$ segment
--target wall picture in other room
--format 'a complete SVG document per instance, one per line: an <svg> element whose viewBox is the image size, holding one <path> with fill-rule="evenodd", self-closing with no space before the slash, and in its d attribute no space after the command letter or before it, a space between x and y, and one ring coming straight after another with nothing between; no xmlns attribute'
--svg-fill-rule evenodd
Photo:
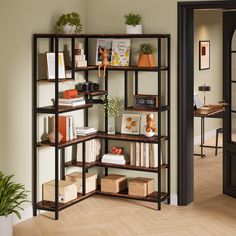
<svg viewBox="0 0 236 236"><path fill-rule="evenodd" d="M199 41L199 70L205 70L210 69L210 41Z"/></svg>

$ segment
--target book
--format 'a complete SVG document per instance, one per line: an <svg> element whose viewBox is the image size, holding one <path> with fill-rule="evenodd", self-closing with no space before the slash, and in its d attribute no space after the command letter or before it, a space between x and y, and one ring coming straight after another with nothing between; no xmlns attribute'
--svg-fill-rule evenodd
<svg viewBox="0 0 236 236"><path fill-rule="evenodd" d="M58 119L58 125L59 123L58 131L62 134L63 138L62 136L62 141L65 142L69 141L68 131L67 126L68 128L68 118L65 116L59 116ZM55 120L55 117L54 118Z"/></svg>
<svg viewBox="0 0 236 236"><path fill-rule="evenodd" d="M58 102L64 103L68 103L68 104L76 102L79 102L85 100L83 97L79 97L77 98L69 98L71 99L60 98L59 97Z"/></svg>
<svg viewBox="0 0 236 236"><path fill-rule="evenodd" d="M130 145L130 165L135 165L135 143L131 142Z"/></svg>
<svg viewBox="0 0 236 236"><path fill-rule="evenodd" d="M86 134L92 132L97 131L97 129L93 127L76 127L76 132L79 133L85 133Z"/></svg>
<svg viewBox="0 0 236 236"><path fill-rule="evenodd" d="M140 143L136 143L136 159L135 157L136 161L136 166L140 166Z"/></svg>
<svg viewBox="0 0 236 236"><path fill-rule="evenodd" d="M140 146L140 166L144 167L144 143L141 143Z"/></svg>
<svg viewBox="0 0 236 236"><path fill-rule="evenodd" d="M129 66L130 54L130 50L131 40L129 39L113 39L112 44L112 48L111 65L114 66Z"/></svg>
<svg viewBox="0 0 236 236"><path fill-rule="evenodd" d="M124 165L128 162L125 160L106 160L102 159L101 162L104 163L115 164Z"/></svg>
<svg viewBox="0 0 236 236"><path fill-rule="evenodd" d="M81 100L81 101L70 103L59 102L58 105L61 106L69 106L73 107L85 105L86 103L86 101L85 100Z"/></svg>
<svg viewBox="0 0 236 236"><path fill-rule="evenodd" d="M103 159L118 160L125 160L126 159L125 155L121 155L111 154L107 153L109 154L104 154L102 158Z"/></svg>
<svg viewBox="0 0 236 236"><path fill-rule="evenodd" d="M149 144L147 143L145 143L145 167L149 168L150 166L150 162L149 159L150 161L149 148Z"/></svg>

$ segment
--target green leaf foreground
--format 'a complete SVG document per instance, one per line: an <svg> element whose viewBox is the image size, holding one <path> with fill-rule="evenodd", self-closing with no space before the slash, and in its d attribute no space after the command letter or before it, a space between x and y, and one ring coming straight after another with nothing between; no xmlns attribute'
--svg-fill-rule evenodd
<svg viewBox="0 0 236 236"><path fill-rule="evenodd" d="M29 191L26 191L24 185L13 182L10 180L15 176L13 175L8 175L10 176L4 175L0 170L0 216L4 216L6 217L11 214L13 213L20 219L21 219L21 215L20 215L19 211L24 209L20 206L24 203L29 202L31 202L26 199L28 198L27 193Z"/></svg>

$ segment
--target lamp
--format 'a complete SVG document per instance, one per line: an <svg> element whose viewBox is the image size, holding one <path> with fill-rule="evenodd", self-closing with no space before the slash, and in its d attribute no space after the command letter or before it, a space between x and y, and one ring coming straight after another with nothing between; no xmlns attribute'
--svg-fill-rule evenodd
<svg viewBox="0 0 236 236"><path fill-rule="evenodd" d="M204 83L204 86L199 86L198 89L199 91L203 91L204 92L204 107L206 104L206 94L205 93L211 91L211 87L210 86L206 86Z"/></svg>

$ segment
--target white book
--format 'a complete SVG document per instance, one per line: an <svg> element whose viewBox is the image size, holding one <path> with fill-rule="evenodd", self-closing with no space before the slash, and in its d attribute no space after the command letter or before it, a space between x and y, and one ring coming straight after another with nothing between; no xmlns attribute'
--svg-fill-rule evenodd
<svg viewBox="0 0 236 236"><path fill-rule="evenodd" d="M153 144L153 168L157 168L158 166L158 144Z"/></svg>
<svg viewBox="0 0 236 236"><path fill-rule="evenodd" d="M65 103L59 102L59 106L68 106L73 107L85 105L87 103L84 101L80 101L82 102L67 103Z"/></svg>
<svg viewBox="0 0 236 236"><path fill-rule="evenodd" d="M135 157L136 161L136 166L140 166L140 143L136 143L136 159Z"/></svg>
<svg viewBox="0 0 236 236"><path fill-rule="evenodd" d="M135 165L135 143L131 142L130 145L130 165Z"/></svg>
<svg viewBox="0 0 236 236"><path fill-rule="evenodd" d="M149 147L149 163L151 168L153 168L154 164L153 159L154 154L153 151L153 144L150 144Z"/></svg>
<svg viewBox="0 0 236 236"><path fill-rule="evenodd" d="M64 103L71 103L83 101L86 100L82 97L78 97L80 98L73 98L69 99L59 98L58 101Z"/></svg>
<svg viewBox="0 0 236 236"><path fill-rule="evenodd" d="M144 167L144 143L141 143L140 146L140 166Z"/></svg>
<svg viewBox="0 0 236 236"><path fill-rule="evenodd" d="M73 128L73 117L71 116L69 117L70 127L70 140L73 140L74 139Z"/></svg>
<svg viewBox="0 0 236 236"><path fill-rule="evenodd" d="M82 133L76 132L76 135L80 136L84 136L91 135L97 133L97 131L93 131L93 132L86 133Z"/></svg>
<svg viewBox="0 0 236 236"><path fill-rule="evenodd" d="M150 162L149 159L150 161L149 150L149 145L147 142L145 145L145 167L149 168L150 166Z"/></svg>
<svg viewBox="0 0 236 236"><path fill-rule="evenodd" d="M97 131L97 129L93 127L76 127L76 132L83 133L87 133L95 131Z"/></svg>
<svg viewBox="0 0 236 236"><path fill-rule="evenodd" d="M91 158L91 162L94 162L96 159L96 153L95 146L96 148L95 143L95 139L92 139L91 142L91 148L90 152Z"/></svg>
<svg viewBox="0 0 236 236"><path fill-rule="evenodd" d="M125 165L126 164L126 160L103 160L102 158L101 162L104 163L117 164L121 165Z"/></svg>
<svg viewBox="0 0 236 236"><path fill-rule="evenodd" d="M117 160L125 160L125 156L123 155L109 154L104 154L102 158L105 159L105 158Z"/></svg>
<svg viewBox="0 0 236 236"><path fill-rule="evenodd" d="M78 144L77 145L77 160L78 162L82 162L82 143Z"/></svg>

